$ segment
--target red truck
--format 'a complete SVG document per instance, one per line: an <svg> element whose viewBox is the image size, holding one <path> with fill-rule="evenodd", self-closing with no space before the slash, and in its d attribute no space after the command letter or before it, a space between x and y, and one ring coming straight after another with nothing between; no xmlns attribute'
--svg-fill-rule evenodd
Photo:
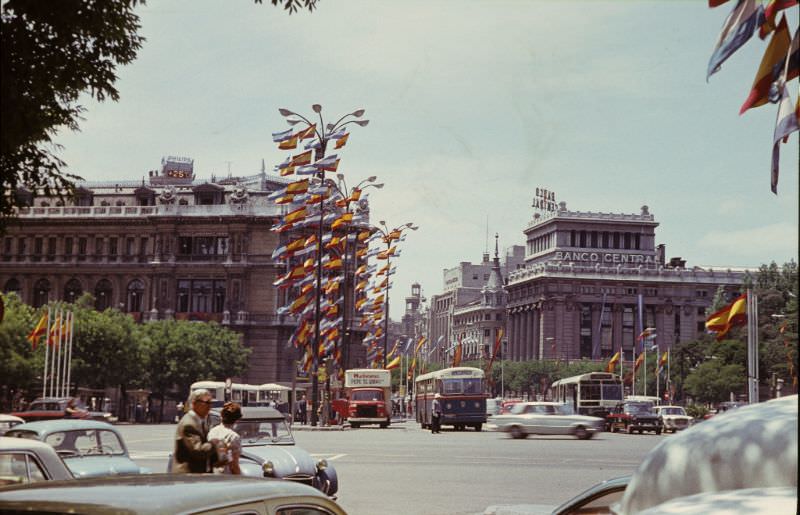
<svg viewBox="0 0 800 515"><path fill-rule="evenodd" d="M348 401L347 412L347 417L352 428L357 428L365 424L377 424L384 429L391 424L391 374L390 370L374 369L352 369L345 371L345 389Z"/></svg>

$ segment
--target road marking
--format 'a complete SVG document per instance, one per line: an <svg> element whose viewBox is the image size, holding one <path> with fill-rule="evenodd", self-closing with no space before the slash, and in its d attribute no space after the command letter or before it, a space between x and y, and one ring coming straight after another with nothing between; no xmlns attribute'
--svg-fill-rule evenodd
<svg viewBox="0 0 800 515"><path fill-rule="evenodd" d="M326 459L328 459L328 461L338 460L337 459L347 456L347 454L338 454Z"/></svg>

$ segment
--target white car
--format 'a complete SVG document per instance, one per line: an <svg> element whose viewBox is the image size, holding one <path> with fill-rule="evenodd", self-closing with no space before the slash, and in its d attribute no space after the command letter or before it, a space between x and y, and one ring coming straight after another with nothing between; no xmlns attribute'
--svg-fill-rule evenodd
<svg viewBox="0 0 800 515"><path fill-rule="evenodd" d="M571 407L567 405L550 402L522 402L514 405L509 413L492 417L491 424L498 431L507 432L514 438L525 438L530 434L551 434L572 435L580 439L588 439L593 437L595 433L603 430L606 421L601 418L573 414Z"/></svg>
<svg viewBox="0 0 800 515"><path fill-rule="evenodd" d="M692 423L692 417L688 416L684 408L680 406L656 406L654 409L656 414L662 419L662 427L664 432L674 432L688 428Z"/></svg>

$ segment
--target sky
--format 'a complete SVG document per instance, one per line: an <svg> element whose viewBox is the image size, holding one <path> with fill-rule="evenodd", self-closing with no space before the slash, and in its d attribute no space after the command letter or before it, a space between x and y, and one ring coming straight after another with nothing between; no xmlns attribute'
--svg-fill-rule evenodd
<svg viewBox="0 0 800 515"><path fill-rule="evenodd" d="M289 128L277 110L283 106L311 118L311 104L320 103L326 123L362 107L370 125L353 127L339 167L350 187L372 174L386 185L380 190L370 189L371 217L394 227L411 221L420 227L402 243L390 297L391 317L401 317L412 282L419 282L426 298L443 291L442 271L464 261L478 262L497 232L501 248L526 243L523 231L533 215L532 201L537 187L550 189L570 210L637 214L646 204L657 221L656 242L665 244L667 257L681 256L689 266L746 267L798 258L798 133L781 147L781 174L777 197L770 190L770 164L777 105L769 104L739 115L739 108L748 94L767 42L754 37L706 81L706 68L719 31L734 1L712 10L701 0L618 1L424 0L319 0L316 11L290 14L268 2L191 0L152 1L137 8L146 41L133 64L118 69L119 102L81 101L87 110L79 132L58 135L69 170L87 180L140 179L170 154L194 158L196 178L259 174L263 158L269 170L290 155L273 145L270 134ZM789 29L798 27L798 9L789 12ZM789 85L794 99L798 91L796 79Z"/></svg>

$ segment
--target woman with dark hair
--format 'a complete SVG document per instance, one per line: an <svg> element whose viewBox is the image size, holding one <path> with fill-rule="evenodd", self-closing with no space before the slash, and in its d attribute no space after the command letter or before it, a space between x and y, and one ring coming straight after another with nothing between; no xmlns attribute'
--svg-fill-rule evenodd
<svg viewBox="0 0 800 515"><path fill-rule="evenodd" d="M208 434L208 441L218 441L218 447L226 456L220 460L219 466L214 467L214 473L223 474L233 474L237 475L242 474L239 465L239 460L241 452L241 440L240 435L233 430L233 426L242 416L240 404L233 402L226 402L221 411L222 423L212 428Z"/></svg>

